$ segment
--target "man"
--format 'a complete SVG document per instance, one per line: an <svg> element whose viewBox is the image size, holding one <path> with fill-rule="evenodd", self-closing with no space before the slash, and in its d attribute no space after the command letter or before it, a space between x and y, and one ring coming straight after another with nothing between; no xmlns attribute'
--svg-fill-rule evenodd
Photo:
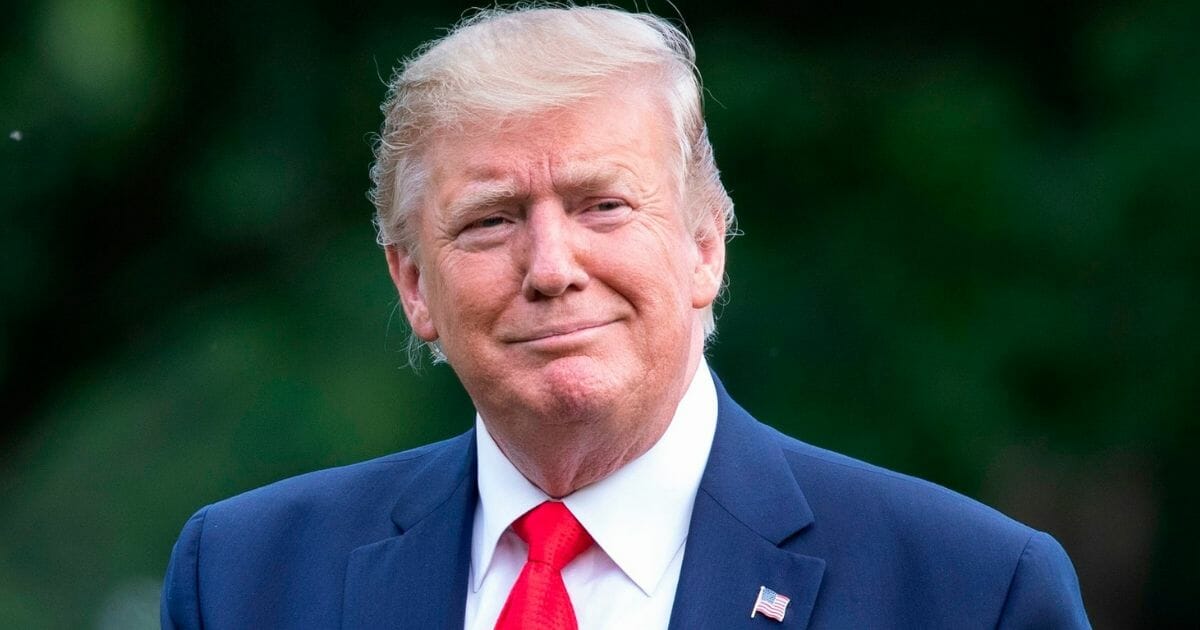
<svg viewBox="0 0 1200 630"><path fill-rule="evenodd" d="M373 174L381 244L414 336L454 369L478 410L475 430L458 438L372 461L291 479L206 507L189 520L175 548L163 593L163 625L182 628L676 628L1087 627L1074 570L1056 541L948 490L802 444L759 424L729 398L704 362L704 343L713 330L711 306L720 290L732 205L720 182L705 131L691 45L678 30L658 18L608 9L572 7L490 11L479 14L407 63L392 84Z"/></svg>

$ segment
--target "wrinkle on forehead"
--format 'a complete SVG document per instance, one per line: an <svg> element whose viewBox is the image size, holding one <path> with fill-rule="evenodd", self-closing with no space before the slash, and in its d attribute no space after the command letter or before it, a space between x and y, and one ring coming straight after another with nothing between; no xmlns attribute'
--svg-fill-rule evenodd
<svg viewBox="0 0 1200 630"><path fill-rule="evenodd" d="M616 135L606 135L593 129L585 112L594 107L610 108L608 102L587 102L549 112L511 117L468 125L435 139L427 156L432 166L433 203L441 219L457 220L484 207L526 202L535 195L553 194L566 198L608 193L641 196L662 194L659 183L677 184L674 177L661 177L663 171L671 171L675 157L664 105L654 98L630 101L628 92L614 98L612 106L629 105L630 116L645 118L655 129L646 134L647 127L617 131ZM678 185L668 185L676 193Z"/></svg>

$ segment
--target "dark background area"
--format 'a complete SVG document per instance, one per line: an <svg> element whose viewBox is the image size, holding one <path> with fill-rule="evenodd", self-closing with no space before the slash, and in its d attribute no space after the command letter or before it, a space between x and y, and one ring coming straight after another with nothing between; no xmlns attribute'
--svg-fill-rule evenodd
<svg viewBox="0 0 1200 630"><path fill-rule="evenodd" d="M759 418L801 439L947 485L1056 535L1076 562L1092 623L1101 628L1194 627L1200 616L1194 571L1199 559L1196 475L1200 292L1200 183L1200 3L768 2L679 2L696 40L712 138L744 232L729 248L730 287L710 359L733 395ZM0 628L157 628L157 592L173 540L186 518L203 504L296 473L365 459L458 433L472 422L469 402L446 367L403 369L405 331L370 222L367 168L386 78L397 61L459 18L461 3L193 3L62 0L9 6L0 22L0 367L4 423L0 433ZM655 0L650 9L673 16L671 5Z"/></svg>

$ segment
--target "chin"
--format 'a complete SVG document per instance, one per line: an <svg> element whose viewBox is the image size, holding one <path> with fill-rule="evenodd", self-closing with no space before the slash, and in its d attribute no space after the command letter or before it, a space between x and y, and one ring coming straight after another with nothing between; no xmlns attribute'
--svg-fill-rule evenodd
<svg viewBox="0 0 1200 630"><path fill-rule="evenodd" d="M605 414L613 409L613 403L628 391L626 386L610 366L604 365L591 357L565 357L551 362L540 369L537 377L540 381L537 396L542 404L538 404L548 417L559 418L566 422L585 421Z"/></svg>

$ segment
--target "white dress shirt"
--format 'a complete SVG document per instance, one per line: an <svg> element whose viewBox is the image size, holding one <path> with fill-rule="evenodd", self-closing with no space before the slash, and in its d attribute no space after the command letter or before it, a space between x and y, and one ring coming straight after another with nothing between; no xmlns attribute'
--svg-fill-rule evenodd
<svg viewBox="0 0 1200 630"><path fill-rule="evenodd" d="M702 360L665 433L646 453L605 478L562 499L596 543L563 569L563 579L575 610L580 630L619 629L665 629L668 624L679 577L692 509L713 440L717 414L716 394L710 371ZM466 604L465 626L467 630L492 630L527 557L527 546L509 527L518 517L550 498L525 478L502 453L487 430L485 420L476 415L479 499L473 522L470 580Z"/></svg>

